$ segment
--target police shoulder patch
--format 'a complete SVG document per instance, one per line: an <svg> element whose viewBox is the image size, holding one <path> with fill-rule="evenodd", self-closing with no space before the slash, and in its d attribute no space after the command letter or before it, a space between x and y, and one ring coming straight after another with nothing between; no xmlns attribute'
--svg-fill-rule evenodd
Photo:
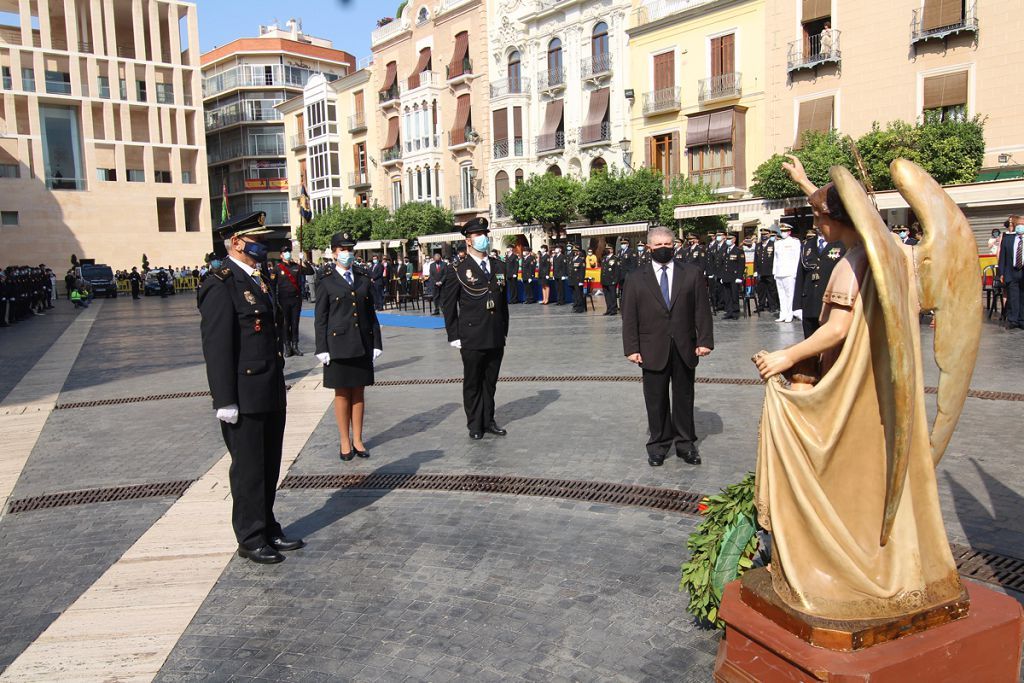
<svg viewBox="0 0 1024 683"><path fill-rule="evenodd" d="M231 270L227 267L223 268L213 272L213 275L222 281L227 280L231 275Z"/></svg>

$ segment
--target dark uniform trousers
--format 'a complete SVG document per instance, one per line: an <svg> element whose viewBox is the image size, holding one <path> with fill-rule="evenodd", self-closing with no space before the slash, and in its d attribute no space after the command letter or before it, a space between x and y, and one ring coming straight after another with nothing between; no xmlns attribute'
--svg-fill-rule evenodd
<svg viewBox="0 0 1024 683"><path fill-rule="evenodd" d="M239 545L252 550L264 545L267 537L281 535L282 530L273 513L277 484L280 473L286 412L280 411L267 413L240 414L236 424L221 423L222 433L232 459L229 474L229 480L232 493L232 525Z"/></svg>
<svg viewBox="0 0 1024 683"><path fill-rule="evenodd" d="M691 450L696 442L695 426L693 417L695 370L685 363L674 343L670 343L670 349L668 361L664 369L657 371L643 369L642 376L643 388L648 417L650 436L647 446L648 455L663 456L669 451L678 433L677 452Z"/></svg>
<svg viewBox="0 0 1024 683"><path fill-rule="evenodd" d="M617 314L618 310L618 306L617 295L618 297L617 286L614 284L606 284L602 283L602 288L607 308L607 312L610 314Z"/></svg>
<svg viewBox="0 0 1024 683"><path fill-rule="evenodd" d="M279 304L282 312L284 341L286 345L295 344L299 344L299 326L302 308L302 302L301 298L295 297L280 297Z"/></svg>
<svg viewBox="0 0 1024 683"><path fill-rule="evenodd" d="M494 423L496 386L504 353L504 348L480 349L470 349L462 348L461 353L464 369L463 395L465 412L467 416L467 426L469 431L482 433L488 426Z"/></svg>

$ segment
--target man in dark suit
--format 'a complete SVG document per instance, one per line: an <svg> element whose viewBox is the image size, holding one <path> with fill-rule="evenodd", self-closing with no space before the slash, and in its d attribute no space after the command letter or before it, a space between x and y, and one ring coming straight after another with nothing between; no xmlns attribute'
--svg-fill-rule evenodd
<svg viewBox="0 0 1024 683"><path fill-rule="evenodd" d="M762 234L762 241L755 247L754 264L754 270L757 277L756 294L758 311L767 311L774 314L779 310L778 295L773 273L774 263L774 248L775 234L773 230L769 229Z"/></svg>
<svg viewBox="0 0 1024 683"><path fill-rule="evenodd" d="M998 266L999 277L1007 296L1007 329L1024 329L1024 218L1015 216L1014 232L1003 235L999 253Z"/></svg>
<svg viewBox="0 0 1024 683"><path fill-rule="evenodd" d="M526 304L536 304L536 298L537 258L533 255L531 247L527 246L524 249L521 265L522 271L522 280Z"/></svg>
<svg viewBox="0 0 1024 683"><path fill-rule="evenodd" d="M819 320L822 307L822 299L833 270L847 250L842 242L827 243L820 232L816 232L803 243L797 271L794 291L793 310L801 310L803 331L805 339L811 336L820 326Z"/></svg>
<svg viewBox="0 0 1024 683"><path fill-rule="evenodd" d="M562 246L556 245L554 249L554 254L551 261L552 275L554 281L553 286L555 289L556 301L555 305L560 306L565 305L566 283L568 276L568 266L566 257L562 252Z"/></svg>
<svg viewBox="0 0 1024 683"><path fill-rule="evenodd" d="M743 282L745 275L745 258L743 250L737 243L738 234L730 233L727 238L723 249L720 269L721 275L720 285L723 292L723 301L725 308L725 315L723 319L739 320L739 301L743 291Z"/></svg>
<svg viewBox="0 0 1024 683"><path fill-rule="evenodd" d="M614 253L611 247L606 247L606 253L601 264L601 275L600 277L606 305L606 312L602 315L618 315L618 285L620 277L621 265L618 258Z"/></svg>
<svg viewBox="0 0 1024 683"><path fill-rule="evenodd" d="M464 370L463 397L470 439L480 440L485 432L503 437L507 432L496 424L494 416L496 388L509 327L509 312L505 289L507 282L503 262L488 256L489 238L488 221L484 218L473 218L463 226L462 232L466 239L468 255L464 262L448 271L442 290L444 317L448 340L452 347L460 349Z"/></svg>
<svg viewBox="0 0 1024 683"><path fill-rule="evenodd" d="M507 296L509 304L520 304L518 283L519 279L519 259L514 249L508 248L505 261L505 269L508 277L507 288Z"/></svg>
<svg viewBox="0 0 1024 683"><path fill-rule="evenodd" d="M240 556L260 564L272 564L285 560L281 552L303 548L303 540L286 538L272 511L279 474L286 415L286 396L280 335L275 319L275 304L265 270L267 248L262 240L269 231L263 227L265 213L257 212L221 228L228 256L223 265L204 281L198 294L203 352L213 403L232 462L229 478L233 502L232 521Z"/></svg>
<svg viewBox="0 0 1024 683"><path fill-rule="evenodd" d="M294 261L289 248L281 252L281 260L276 266L273 280L275 284L277 301L281 311L283 325L285 357L304 355L299 346L299 324L305 288L305 277L312 274L312 270L307 264Z"/></svg>
<svg viewBox="0 0 1024 683"><path fill-rule="evenodd" d="M432 292L433 315L441 315L441 292L442 286L448 267L442 260L440 252L435 252L433 256L433 260L429 266L428 273L429 282Z"/></svg>
<svg viewBox="0 0 1024 683"><path fill-rule="evenodd" d="M574 248L573 245L568 245L569 252L567 258L568 281L572 292L572 311L575 313L586 313L586 301L584 297L583 288L586 272L585 258L579 249Z"/></svg>
<svg viewBox="0 0 1024 683"><path fill-rule="evenodd" d="M706 281L698 267L672 260L673 231L658 226L648 233L648 242L653 262L641 267L628 276L622 309L624 356L642 368L644 394L650 432L646 448L650 466L661 466L669 450L675 445L677 455L690 464L700 464L693 414L695 370L700 357L709 355L714 346L711 311Z"/></svg>
<svg viewBox="0 0 1024 683"><path fill-rule="evenodd" d="M371 281L371 289L375 310L382 310L384 303L384 290L386 279L386 267L383 261L379 256L375 255L369 270L369 274Z"/></svg>

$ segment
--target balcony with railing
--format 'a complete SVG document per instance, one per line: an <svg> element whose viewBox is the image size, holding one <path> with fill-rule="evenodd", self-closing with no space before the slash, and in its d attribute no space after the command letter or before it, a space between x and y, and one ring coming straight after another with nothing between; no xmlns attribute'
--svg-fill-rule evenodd
<svg viewBox="0 0 1024 683"><path fill-rule="evenodd" d="M840 31L833 29L827 29L820 34L807 36L800 40L794 41L789 44L787 61L789 73L805 69L813 70L820 66L827 64L839 64L841 60L840 39Z"/></svg>
<svg viewBox="0 0 1024 683"><path fill-rule="evenodd" d="M51 190L64 190L81 191L86 189L85 178L46 177L46 187Z"/></svg>
<svg viewBox="0 0 1024 683"><path fill-rule="evenodd" d="M240 123L251 122L280 121L284 115L278 110L274 108L282 100L244 100L243 102L230 105L221 109L205 112L205 129L208 131Z"/></svg>
<svg viewBox="0 0 1024 683"><path fill-rule="evenodd" d="M699 80L698 102L702 104L725 99L739 98L742 94L741 73L737 72L730 72Z"/></svg>
<svg viewBox="0 0 1024 683"><path fill-rule="evenodd" d="M539 91L552 91L565 88L566 84L565 73L564 67L554 67L540 72L537 79Z"/></svg>
<svg viewBox="0 0 1024 683"><path fill-rule="evenodd" d="M215 75L203 79L202 89L204 97L210 97L235 88L253 87L284 87L301 88L305 86L311 76L318 72L304 68L277 64L279 65L255 65L237 66Z"/></svg>
<svg viewBox="0 0 1024 683"><path fill-rule="evenodd" d="M959 6L955 3L934 3L939 8L932 10L927 2L925 7L913 10L911 29L911 43L914 44L931 39L943 39L951 35L962 33L972 33L976 35L979 29L976 0L970 0ZM930 15L928 11L935 11L935 15Z"/></svg>
<svg viewBox="0 0 1024 683"><path fill-rule="evenodd" d="M474 77L472 60L468 56L463 58L461 65L457 65L457 69L452 69L451 65L446 65L446 79L449 86L455 86L467 83Z"/></svg>
<svg viewBox="0 0 1024 683"><path fill-rule="evenodd" d="M597 124L587 125L580 127L578 133L581 146L586 146L608 144L611 142L611 123L608 121L603 121Z"/></svg>
<svg viewBox="0 0 1024 683"><path fill-rule="evenodd" d="M671 15L715 2L721 0L651 0L636 8L632 13L631 17L630 28L636 28L659 20Z"/></svg>
<svg viewBox="0 0 1024 683"><path fill-rule="evenodd" d="M61 74L47 71L45 83L45 91L49 94L56 94L71 95L71 89L70 76L66 73Z"/></svg>
<svg viewBox="0 0 1024 683"><path fill-rule="evenodd" d="M610 53L601 53L585 58L581 60L581 74L583 79L591 80L603 78L612 74L612 59Z"/></svg>
<svg viewBox="0 0 1024 683"><path fill-rule="evenodd" d="M245 157L281 157L285 156L284 140L273 139L267 140L251 140L244 143L218 144L207 145L207 157L209 163L219 163L230 160Z"/></svg>
<svg viewBox="0 0 1024 683"><path fill-rule="evenodd" d="M509 96L529 95L530 91L530 84L528 78L511 76L490 83L490 92L491 98L499 98Z"/></svg>
<svg viewBox="0 0 1024 683"><path fill-rule="evenodd" d="M228 194L255 193L287 193L289 189L288 179L282 175L274 177L260 175L258 171L234 171L225 175L221 174L210 178L209 183L211 196L219 196L224 186L226 186ZM285 169L273 169L284 175ZM264 173L268 169L261 169Z"/></svg>
<svg viewBox="0 0 1024 683"><path fill-rule="evenodd" d="M449 204L451 211L456 214L477 211L478 195L475 193L451 196Z"/></svg>
<svg viewBox="0 0 1024 683"><path fill-rule="evenodd" d="M382 149L380 154L382 165L387 165L397 163L402 159L402 146L400 142L391 147Z"/></svg>
<svg viewBox="0 0 1024 683"><path fill-rule="evenodd" d="M511 217L511 212L506 208L505 204L499 202L494 205L494 219L503 219Z"/></svg>
<svg viewBox="0 0 1024 683"><path fill-rule="evenodd" d="M448 132L448 145L450 151L458 151L471 148L475 146L479 140L479 135L470 125L463 129L457 128Z"/></svg>
<svg viewBox="0 0 1024 683"><path fill-rule="evenodd" d="M363 188L371 184L370 176L367 170L363 168L363 170L353 172L349 172L348 176L349 178L348 187L351 189L356 189Z"/></svg>
<svg viewBox="0 0 1024 683"><path fill-rule="evenodd" d="M159 87L163 84L158 84L156 95L156 100L158 104L175 104L173 88L169 84L165 87Z"/></svg>
<svg viewBox="0 0 1024 683"><path fill-rule="evenodd" d="M433 149L439 149L440 145L441 135L435 133L412 137L405 142L405 152L407 156L422 151Z"/></svg>
<svg viewBox="0 0 1024 683"><path fill-rule="evenodd" d="M371 47L374 47L395 37L405 32L410 30L410 26L401 19L394 19L388 23L378 27L371 34Z"/></svg>
<svg viewBox="0 0 1024 683"><path fill-rule="evenodd" d="M435 87L433 88L442 87L445 85L438 72L428 71L424 71L419 74L418 84L415 78L410 79L406 79L402 82L401 93L404 96L420 88Z"/></svg>
<svg viewBox="0 0 1024 683"><path fill-rule="evenodd" d="M383 108L398 107L400 103L401 90L397 82L388 89L378 93L379 101L379 105Z"/></svg>
<svg viewBox="0 0 1024 683"><path fill-rule="evenodd" d="M511 156L519 157L523 156L524 152L523 137L514 137L516 138L498 140L494 142L492 152L493 158L498 159L507 158Z"/></svg>
<svg viewBox="0 0 1024 683"><path fill-rule="evenodd" d="M679 111L681 104L680 98L681 88L677 86L646 92L643 96L643 115L650 116Z"/></svg>
<svg viewBox="0 0 1024 683"><path fill-rule="evenodd" d="M367 128L365 114L356 114L348 116L348 133L354 133L365 131Z"/></svg>
<svg viewBox="0 0 1024 683"><path fill-rule="evenodd" d="M307 143L306 142L306 138L304 134L298 134L294 135L291 135L289 139L290 141L289 148L293 151L297 151L305 148Z"/></svg>
<svg viewBox="0 0 1024 683"><path fill-rule="evenodd" d="M555 152L564 150L565 146L565 136L564 131L558 131L548 134L544 134L537 136L535 144L537 153L540 154Z"/></svg>
<svg viewBox="0 0 1024 683"><path fill-rule="evenodd" d="M469 4L473 0L442 0L436 9L435 18L439 17L464 5Z"/></svg>

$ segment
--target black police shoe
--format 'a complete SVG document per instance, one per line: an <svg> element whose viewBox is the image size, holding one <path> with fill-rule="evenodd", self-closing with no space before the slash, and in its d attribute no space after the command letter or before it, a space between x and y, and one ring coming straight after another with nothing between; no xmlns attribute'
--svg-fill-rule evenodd
<svg viewBox="0 0 1024 683"><path fill-rule="evenodd" d="M284 561L285 557L268 544L255 549L248 549L240 546L238 549L238 555L243 558L258 564L276 564Z"/></svg>
<svg viewBox="0 0 1024 683"><path fill-rule="evenodd" d="M302 548L306 545L303 539L290 539L282 535L278 536L272 536L268 538L268 544L275 550L279 552L284 552L296 550Z"/></svg>

